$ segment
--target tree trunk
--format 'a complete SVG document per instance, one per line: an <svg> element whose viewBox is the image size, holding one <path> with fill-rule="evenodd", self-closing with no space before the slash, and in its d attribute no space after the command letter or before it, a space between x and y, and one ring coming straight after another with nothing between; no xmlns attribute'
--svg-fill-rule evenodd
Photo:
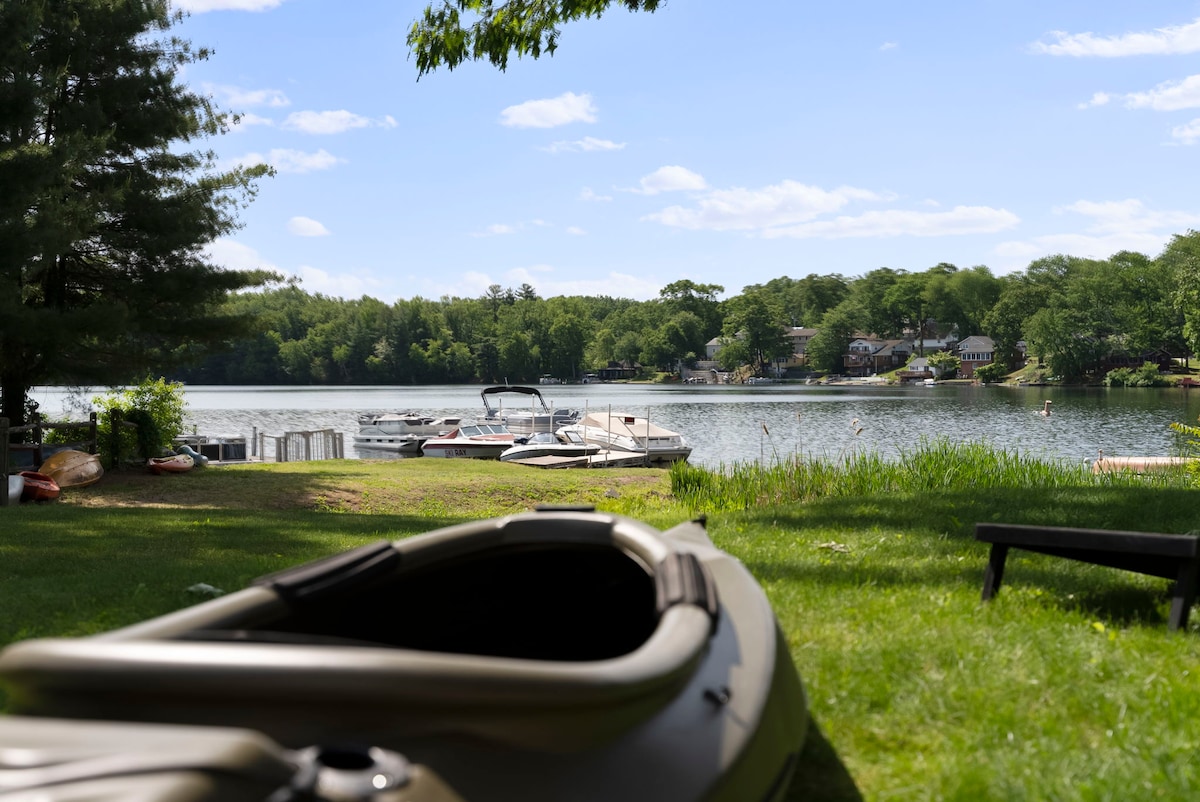
<svg viewBox="0 0 1200 802"><path fill-rule="evenodd" d="M2 405L0 405L0 417L7 418L11 427L24 426L26 422L25 413L25 406L26 394L29 388L22 380L6 376L0 380L0 396L2 396Z"/></svg>

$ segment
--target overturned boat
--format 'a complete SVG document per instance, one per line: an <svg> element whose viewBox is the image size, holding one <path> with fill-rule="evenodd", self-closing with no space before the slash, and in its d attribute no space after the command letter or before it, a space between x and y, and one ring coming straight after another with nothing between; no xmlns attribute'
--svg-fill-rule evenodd
<svg viewBox="0 0 1200 802"><path fill-rule="evenodd" d="M14 715L62 722L77 719L142 723L126 726L124 737L147 743L138 727L249 728L293 755L335 753L345 744L357 745L362 757L338 759L361 770L388 754L425 771L446 794L402 798L556 802L560 800L781 800L787 791L806 732L808 714L803 688L767 598L745 566L712 544L699 520L663 532L628 518L581 509L551 509L455 526L395 542L381 542L262 578L246 589L125 629L86 638L29 640L0 652L0 677ZM0 726L0 750L30 748L28 728ZM105 749L119 750L119 732L105 740ZM20 771L0 774L0 780L19 781ZM372 768L367 777L395 774Z"/></svg>

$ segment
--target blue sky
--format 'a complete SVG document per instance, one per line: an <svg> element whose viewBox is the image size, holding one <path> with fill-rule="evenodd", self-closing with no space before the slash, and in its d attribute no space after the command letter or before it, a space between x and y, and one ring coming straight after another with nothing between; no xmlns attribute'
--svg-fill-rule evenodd
<svg viewBox="0 0 1200 802"><path fill-rule="evenodd" d="M919 272L943 261L1006 275L1049 253L1102 258L1124 249L1156 255L1172 235L1200 227L1200 195L1194 187L1200 144L1200 3L994 0L910 3L876 0L813 3L800 0L670 0L654 15L614 8L601 18L565 26L555 56L511 61L506 73L480 62L418 78L404 39L425 3L406 0L174 0L189 16L174 33L215 51L208 61L189 67L183 79L243 118L236 131L212 141L223 164L269 161L278 171L241 216L245 227L212 247L217 262L233 267L267 267L300 279L305 290L347 298L478 297L491 285L533 285L543 297L579 294L648 299L679 278L722 285L727 296L776 277L837 273L854 278L880 266Z"/></svg>

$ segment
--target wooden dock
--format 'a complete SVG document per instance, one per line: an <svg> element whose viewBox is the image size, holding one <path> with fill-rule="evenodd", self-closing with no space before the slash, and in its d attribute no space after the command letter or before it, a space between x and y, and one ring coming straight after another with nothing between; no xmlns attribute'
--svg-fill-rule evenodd
<svg viewBox="0 0 1200 802"><path fill-rule="evenodd" d="M647 465L648 456L646 454L621 451L603 451L596 454L585 456L565 456L551 455L512 460L506 461L511 463L548 469L573 468L642 467Z"/></svg>

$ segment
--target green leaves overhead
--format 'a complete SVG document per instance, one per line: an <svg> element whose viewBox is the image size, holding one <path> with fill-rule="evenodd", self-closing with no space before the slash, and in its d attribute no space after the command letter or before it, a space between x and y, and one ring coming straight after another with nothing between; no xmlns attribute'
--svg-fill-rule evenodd
<svg viewBox="0 0 1200 802"><path fill-rule="evenodd" d="M561 24L585 18L599 17L612 5L622 6L631 11L656 11L662 0L509 0L503 3L492 0L440 0L427 6L406 39L417 65L418 78L443 66L451 71L465 61L486 59L501 71L506 70L510 54L537 59L544 53L551 55L556 51Z"/></svg>

